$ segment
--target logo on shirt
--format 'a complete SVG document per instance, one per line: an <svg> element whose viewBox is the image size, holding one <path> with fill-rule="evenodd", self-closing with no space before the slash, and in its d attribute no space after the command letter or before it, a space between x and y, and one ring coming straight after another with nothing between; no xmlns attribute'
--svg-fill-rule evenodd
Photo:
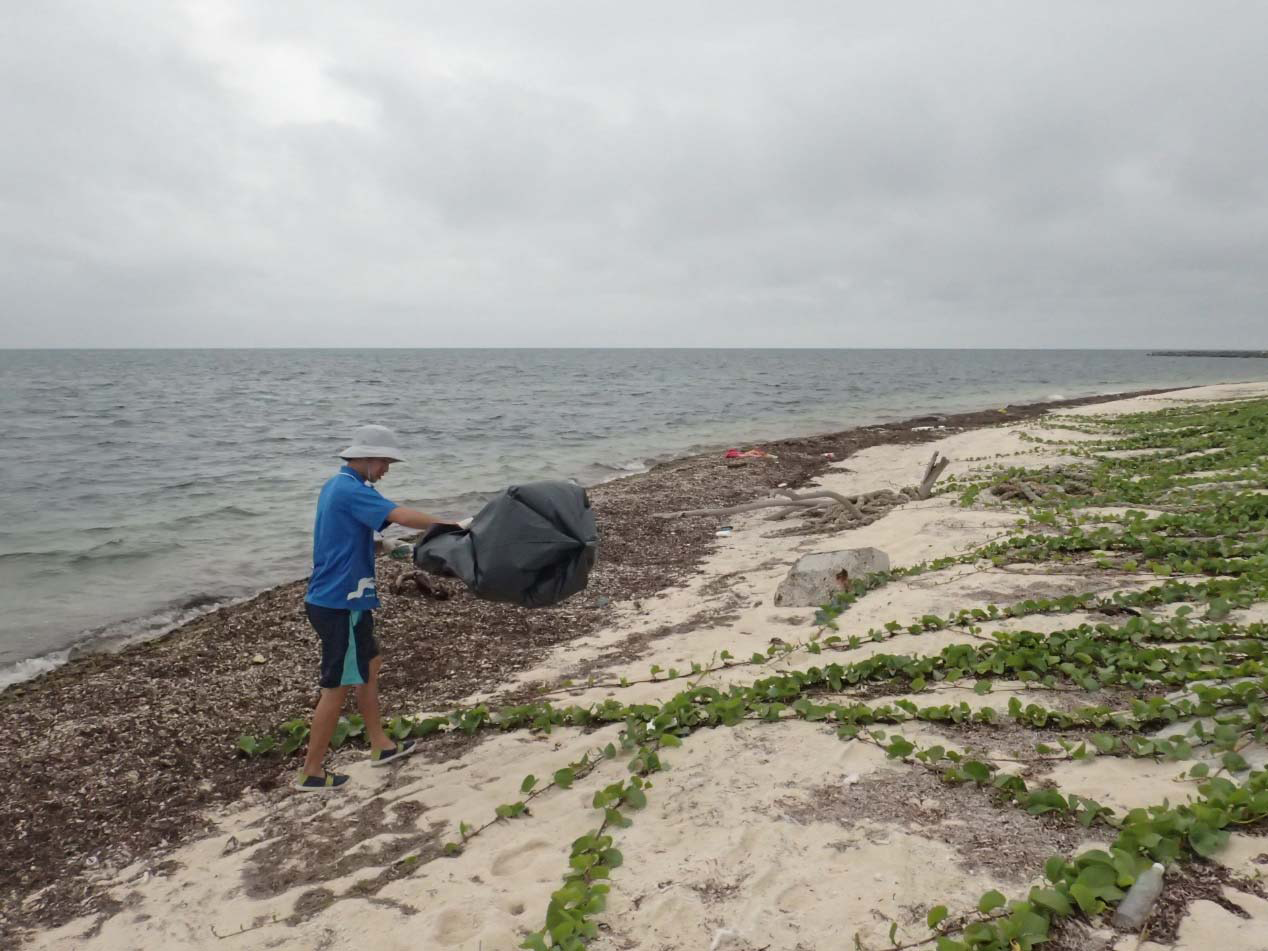
<svg viewBox="0 0 1268 951"><path fill-rule="evenodd" d="M375 591L375 577L361 578L356 589L347 595L347 600L351 600L358 599L366 595L366 593Z"/></svg>

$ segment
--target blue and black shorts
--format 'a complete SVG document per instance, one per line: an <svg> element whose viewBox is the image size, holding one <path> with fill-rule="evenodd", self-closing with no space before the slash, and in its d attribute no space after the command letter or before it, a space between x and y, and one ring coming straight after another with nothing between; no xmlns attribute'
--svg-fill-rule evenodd
<svg viewBox="0 0 1268 951"><path fill-rule="evenodd" d="M307 616L321 639L322 649L320 687L331 688L368 683L370 661L380 653L373 632L373 615L371 611L353 611L329 608L305 602Z"/></svg>

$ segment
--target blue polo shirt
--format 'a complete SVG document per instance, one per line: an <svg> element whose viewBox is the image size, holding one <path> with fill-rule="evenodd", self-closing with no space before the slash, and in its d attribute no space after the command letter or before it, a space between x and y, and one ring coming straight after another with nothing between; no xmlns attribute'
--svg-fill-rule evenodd
<svg viewBox="0 0 1268 951"><path fill-rule="evenodd" d="M323 607L357 611L374 609L379 606L375 584L375 556L373 535L387 526L387 515L398 506L383 496L350 467L344 465L337 474L325 483L318 498L314 533L313 568L305 601Z"/></svg>

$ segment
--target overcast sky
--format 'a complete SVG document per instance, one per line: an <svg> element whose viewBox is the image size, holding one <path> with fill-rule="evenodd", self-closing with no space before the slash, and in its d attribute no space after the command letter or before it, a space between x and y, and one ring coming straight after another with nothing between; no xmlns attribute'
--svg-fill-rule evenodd
<svg viewBox="0 0 1268 951"><path fill-rule="evenodd" d="M1268 3L1147 0L856 2L417 2L39 2L6 4L0 52L0 346L1077 346L1268 347Z"/></svg>

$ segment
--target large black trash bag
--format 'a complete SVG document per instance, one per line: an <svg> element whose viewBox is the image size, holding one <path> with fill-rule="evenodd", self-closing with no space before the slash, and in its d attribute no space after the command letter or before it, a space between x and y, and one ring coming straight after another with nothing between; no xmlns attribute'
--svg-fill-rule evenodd
<svg viewBox="0 0 1268 951"><path fill-rule="evenodd" d="M596 523L585 491L580 486L564 481L544 481L510 487L483 507L465 531L449 526L433 526L414 548L414 562L422 571L460 579L481 599L515 603L529 608L553 605L584 589L597 556L598 540Z"/></svg>

